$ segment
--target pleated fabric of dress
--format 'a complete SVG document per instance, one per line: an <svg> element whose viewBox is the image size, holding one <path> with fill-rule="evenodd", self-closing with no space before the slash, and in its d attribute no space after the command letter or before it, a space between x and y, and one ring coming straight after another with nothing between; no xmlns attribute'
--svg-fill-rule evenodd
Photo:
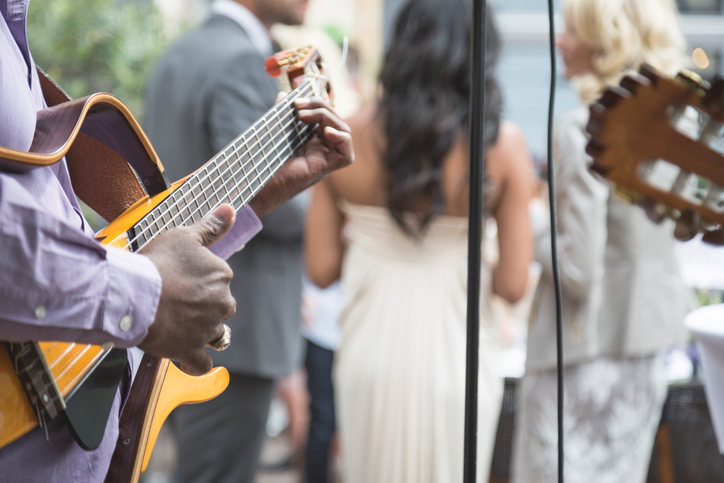
<svg viewBox="0 0 724 483"><path fill-rule="evenodd" d="M334 377L344 483L441 483L462 481L463 470L467 279L467 218L440 216L434 219L422 238L418 240L405 236L384 208L356 205L344 202L341 206L350 221L349 230L350 241L344 259L342 280L345 296L345 307L341 316L343 340L335 358ZM503 380L498 374L499 335L491 310L490 270L483 266L481 316L478 442L478 481L487 481L503 391Z"/></svg>

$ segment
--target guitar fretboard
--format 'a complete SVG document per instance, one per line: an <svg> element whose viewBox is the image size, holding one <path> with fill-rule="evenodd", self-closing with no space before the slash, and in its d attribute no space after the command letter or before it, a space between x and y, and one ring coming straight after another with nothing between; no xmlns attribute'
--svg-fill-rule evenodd
<svg viewBox="0 0 724 483"><path fill-rule="evenodd" d="M160 233L170 228L195 223L221 204L230 203L237 213L250 201L287 160L291 158L295 151L313 135L317 127L298 120L293 103L294 99L310 97L314 94L310 79L305 79L298 87L191 176L162 202L152 210L129 231L128 248L132 251L138 250Z"/></svg>

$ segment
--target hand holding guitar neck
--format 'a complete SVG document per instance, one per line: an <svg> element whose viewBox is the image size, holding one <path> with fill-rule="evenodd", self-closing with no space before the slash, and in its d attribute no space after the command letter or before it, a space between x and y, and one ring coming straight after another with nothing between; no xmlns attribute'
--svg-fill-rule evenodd
<svg viewBox="0 0 724 483"><path fill-rule="evenodd" d="M319 125L315 135L295 153L295 154L251 201L250 205L258 216L263 216L285 201L318 181L328 173L351 164L354 158L350 129L328 102L318 97L312 97L308 99L301 98L294 101L298 119L306 123ZM284 99L284 93L280 93L277 103Z"/></svg>
<svg viewBox="0 0 724 483"><path fill-rule="evenodd" d="M204 348L210 342L220 338L224 330L222 322L233 316L236 310L236 303L231 294L229 286L233 274L227 263L210 252L207 248L223 237L233 225L235 216L232 206L222 205L202 220L187 227L177 227L162 233L140 251L154 262L162 276L162 289L156 318L146 337L139 346L144 351L182 363L182 368L189 374L200 375L210 371L213 365L211 358Z"/></svg>
<svg viewBox="0 0 724 483"><path fill-rule="evenodd" d="M619 86L609 87L590 109L591 114L587 130L592 135L586 151L595 159L591 169L613 183L616 194L628 201L643 207L651 220L659 223L666 218L672 218L676 224L673 235L684 242L702 232L704 241L724 245L724 79L718 78L711 86L694 73L682 72L672 79L662 75L649 66L643 65L639 74L625 75Z"/></svg>

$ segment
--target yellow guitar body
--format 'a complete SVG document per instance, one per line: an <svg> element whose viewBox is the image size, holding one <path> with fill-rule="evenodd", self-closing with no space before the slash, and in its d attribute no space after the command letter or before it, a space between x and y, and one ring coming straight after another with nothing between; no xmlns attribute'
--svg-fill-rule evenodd
<svg viewBox="0 0 724 483"><path fill-rule="evenodd" d="M214 398L227 387L229 380L228 371L221 366L200 377L186 375L167 360L162 358L160 371L165 371L165 376L160 378L160 383L154 390L150 406L152 414L142 432L148 437L139 471L145 470L161 426L172 410L182 404L203 402ZM14 369L14 364L4 346L0 345L0 394L0 447L7 445L39 425L37 415L27 398ZM63 342L38 342L60 394L64 397L78 384L94 364L111 347ZM180 180L167 190L152 197L143 197L97 235L101 244L127 249L126 232L162 201L185 180Z"/></svg>
<svg viewBox="0 0 724 483"><path fill-rule="evenodd" d="M161 359L160 373L165 373L165 377L159 378L159 383L155 385L151 399L149 409L153 415L141 429L141 439L142 443L141 452L144 457L137 459L132 473L135 482L141 472L146 470L154 446L162 425L172 410L182 404L197 403L212 399L222 393L229 384L229 374L225 367L217 367L205 375L196 377L185 374L167 359Z"/></svg>

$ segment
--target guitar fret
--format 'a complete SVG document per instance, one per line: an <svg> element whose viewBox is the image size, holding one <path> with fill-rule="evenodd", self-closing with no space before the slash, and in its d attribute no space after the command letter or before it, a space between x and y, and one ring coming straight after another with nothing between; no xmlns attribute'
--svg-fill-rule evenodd
<svg viewBox="0 0 724 483"><path fill-rule="evenodd" d="M264 116L258 120L244 133L238 137L174 191L136 226L134 239L128 243L134 246L141 246L151 240L159 233L173 226L180 226L196 222L217 205L229 202L237 212L257 193L266 182L293 154L298 147L307 140L313 131L308 125L297 119L292 100L299 97L308 97L311 93L309 81L306 81L285 100L275 106Z"/></svg>

